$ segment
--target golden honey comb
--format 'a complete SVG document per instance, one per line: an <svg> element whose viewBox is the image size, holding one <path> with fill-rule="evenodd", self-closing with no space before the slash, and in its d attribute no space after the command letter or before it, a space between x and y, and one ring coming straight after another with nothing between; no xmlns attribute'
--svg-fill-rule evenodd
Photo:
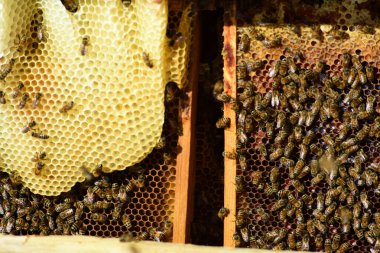
<svg viewBox="0 0 380 253"><path fill-rule="evenodd" d="M44 195L56 195L69 190L75 183L85 180L81 167L86 166L91 172L101 163L105 172L121 170L140 161L150 153L160 138L164 119L164 98L165 84L170 81L176 82L180 87L185 84L191 35L191 21L190 8L183 12L179 31L184 35L182 40L169 47L169 39L165 36L168 17L168 2L156 3L146 0L132 1L132 5L124 6L121 1L80 0L78 10L74 13L67 11L60 1L8 0L0 3L0 14L2 21L0 27L0 48L1 70L14 57L15 63L11 72L5 79L2 87L7 103L1 106L1 126L0 148L1 166L5 172L18 174L23 182L32 192ZM19 109L21 95L14 100L10 95L19 82L23 82L24 86L22 93L27 92L30 98L23 109ZM47 158L42 161L45 165L40 175L35 175L36 162L31 160L37 152L46 152ZM25 134L20 131L32 119L38 124L32 130ZM80 54L83 36L88 36L89 42L86 55ZM74 108L66 113L58 112L63 105L70 101L74 102ZM33 109L33 100L37 92L43 93L40 105ZM31 131L47 134L50 138L46 140L32 137ZM43 42L38 42L39 25L46 35ZM144 62L143 53L148 54L153 67L151 68Z"/></svg>

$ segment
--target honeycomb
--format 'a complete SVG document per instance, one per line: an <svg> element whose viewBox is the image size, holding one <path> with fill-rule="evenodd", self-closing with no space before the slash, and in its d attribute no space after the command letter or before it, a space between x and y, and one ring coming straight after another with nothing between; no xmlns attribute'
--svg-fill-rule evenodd
<svg viewBox="0 0 380 253"><path fill-rule="evenodd" d="M172 241L172 231L168 224L175 222L174 215L177 163L176 158L181 149L178 145L178 140L181 127L179 119L181 101L183 96L176 96L169 101L165 100L165 108L163 130L159 136L166 140L164 147L155 149L140 162L122 171L114 171L110 173L102 173L100 177L90 178L83 182L75 184L68 192L64 192L57 196L44 196L34 193L18 181L19 177L15 174L0 173L0 233L19 235L87 235L103 237L121 237L132 234L137 240L149 240ZM173 35L179 31L180 24L184 19L193 18L189 14L190 7L183 10L169 10L168 23L166 33L168 42L173 39ZM125 187L131 182L136 182L141 175L145 178L143 187L136 187L126 195L126 199L122 202L120 197L107 197L112 189L112 185L117 183L119 187ZM50 210L68 202L68 209L73 209L75 214L78 210L81 202L84 204L83 214L78 215L79 219L72 219L73 214L65 219L60 219L61 210ZM97 185L105 195L95 193L93 203L103 203L104 209L87 203L88 198ZM187 31L181 30L192 43L192 28L187 27ZM183 49L177 43L187 43L181 40L173 45L172 50L178 50ZM121 207L119 218L112 218L117 207ZM130 218L130 225L123 220L123 216ZM190 61L186 66L186 73L190 72ZM25 223L25 227L17 228L19 223ZM28 209L28 215L23 214L23 209ZM190 81L186 79L183 85L189 85ZM147 234L153 230L156 234ZM54 221L49 223L50 216ZM52 203L50 208L47 203Z"/></svg>
<svg viewBox="0 0 380 253"><path fill-rule="evenodd" d="M379 31L377 27L379 20L374 11L374 1L362 1L354 5L349 1L336 2L332 1L318 1L318 9L315 2L305 1L273 1L269 3L246 1L239 1L238 7L237 48L237 76L238 82L237 91L238 103L243 102L244 90L239 68L243 62L261 61L262 67L252 71L244 80L254 82L254 93L260 93L263 97L269 93L274 94L276 89L285 94L286 85L275 86L276 78L272 78L275 64L295 55L300 51L304 58L296 61L297 71L316 70L321 60L325 61L324 69L318 78L342 76L343 70L342 56L347 52L358 58L364 66L373 66L377 71L380 66L379 52L376 46L380 39ZM317 196L321 195L325 198L329 190L333 188L324 177L319 184L313 184L314 177L309 173L299 180L300 186L293 185L290 170L295 169L293 164L289 169L277 159L271 160L269 156L279 147L285 148L287 141L282 145L274 142L281 129L276 129L273 139L269 138L265 123L254 123L246 144L237 148L237 154L246 157L246 170L243 163L238 162L237 173L242 179L243 190L237 193L237 224L235 242L238 247L255 247L277 249L288 249L312 251L329 251L324 246L318 247L316 234L320 234L323 240L336 238L340 235L338 246L329 252L376 252L378 245L379 235L373 237L371 242L364 236L358 236L352 228L345 233L340 219L345 216L336 212L337 217L326 224L326 232L316 231L313 236L307 229L302 227L307 221L316 219L312 212L317 209L316 202ZM319 117L310 127L301 126L301 132L306 133L309 129L315 133L315 139L305 148L310 149L312 144L324 153L329 146L325 136L329 134L334 141L341 134L342 116L345 111L355 113L355 106L347 103L339 103L339 119L322 121ZM359 184L357 195L353 195L353 201L361 205L361 214L356 220L365 220L363 213L367 213L370 224L378 228L378 224L373 214L378 213L380 209L379 186L362 184L359 179L354 184ZM369 97L375 97L374 111L369 119L360 120L360 128L364 125L372 125L379 112L379 74L375 71L375 81L360 84L361 93L360 97L365 103ZM377 163L379 155L378 146L379 137L375 135L358 142L358 148L369 157L361 163L362 173L371 171L371 163ZM289 193L299 199L304 195L311 196L313 202L309 205L305 203L299 209L298 215L289 213L285 218L280 218L281 208L277 211L272 209L279 200L289 198ZM274 167L279 167L279 187L274 193L270 193L270 173ZM352 204L333 198L338 210L352 210ZM277 124L276 114L286 109L285 107L275 107L272 117L269 113L268 121ZM297 162L302 152L298 142L290 158ZM351 90L347 87L343 89L337 89L341 102ZM346 159L348 163L343 168L348 171L356 156L355 152ZM311 159L321 158L308 151L304 165L309 165ZM368 196L369 208L364 207L360 197L363 192ZM295 232L295 246L290 246L286 237ZM320 90L325 86L319 82L315 82L316 89L310 85L308 89L314 91ZM248 48L242 46L243 35L248 35L250 40ZM314 100L308 101L303 105L307 111L311 111ZM363 24L375 29L375 33L364 31ZM357 137L357 131L351 131L346 139ZM277 38L281 39L280 45L267 44ZM296 110L291 107L286 113L288 119ZM286 197L277 196L279 190L285 190ZM269 154L264 156L261 151L264 146ZM348 181L339 181L344 187L348 187ZM280 239L279 232L285 232L285 238ZM362 232L368 231L365 225L361 224ZM249 238L244 238L247 233L240 228L247 228ZM258 214L257 209L264 210L263 214ZM345 249L337 249L342 245L346 245ZM301 90L295 96L301 96ZM261 173L262 179L257 179ZM239 224L239 219L244 225ZM277 238L277 242L272 241Z"/></svg>
<svg viewBox="0 0 380 253"><path fill-rule="evenodd" d="M0 8L2 22L0 28L0 48L2 83L2 105L0 126L3 130L0 138L1 166L3 171L16 174L21 177L22 183L34 193L50 196L55 196L67 191L77 182L82 182L85 178L82 167L92 172L102 166L103 172L119 171L139 162L153 150L160 138L164 121L164 94L166 82L174 81L181 87L186 84L189 48L191 37L191 7L185 10L177 29L183 36L170 45L170 39L165 36L168 19L167 1L156 3L148 0L134 1L129 5L123 5L122 1L78 1L79 8L74 12L68 11L60 1L19 1L2 1ZM31 160L39 153L46 153L46 158L38 162ZM72 110L62 111L63 107L73 101ZM25 134L25 128L33 120L36 124ZM20 82L25 86L18 93L14 94ZM84 38L88 38L88 43L84 45Z"/></svg>

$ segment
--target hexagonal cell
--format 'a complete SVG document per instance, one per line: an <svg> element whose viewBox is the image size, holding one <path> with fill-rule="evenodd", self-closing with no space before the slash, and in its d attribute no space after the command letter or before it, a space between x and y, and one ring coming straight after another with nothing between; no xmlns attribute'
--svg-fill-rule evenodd
<svg viewBox="0 0 380 253"><path fill-rule="evenodd" d="M312 218L314 230L326 227L325 238L333 239L334 235L343 231L341 215L351 217L353 204L358 203L363 211L368 200L370 212L374 212L379 204L379 197L374 194L375 185L362 179L364 172L372 162L378 162L376 143L378 139L373 130L378 119L377 108L377 75L370 81L371 73L365 71L370 65L376 69L380 66L372 44L380 40L380 35L371 21L361 26L351 26L358 20L370 13L355 14L355 7L347 1L342 2L343 10L330 17L330 23L339 25L319 25L326 16L328 8L340 10L340 7L332 8L333 3L324 3L316 10L305 1L299 16L309 19L317 19L309 25L289 19L289 14L285 7L281 17L274 7L275 2L255 5L255 9L247 7L239 10L239 4L244 5L243 1L238 1L239 16L237 30L237 37L242 38L247 34L249 39L247 48L242 44L242 40L237 40L237 67L242 62L267 59L269 66L265 66L265 71L256 71L252 78L262 95L254 94L255 104L248 108L243 108L249 89L237 89L237 100L240 107L237 116L244 109L250 112L250 116L259 123L247 135L252 135L244 146L249 148L236 151L246 156L246 163L252 165L243 173L238 163L237 175L250 175L254 172L263 171L262 183L265 184L264 195L245 177L245 191L237 196L237 210L262 210L269 215L268 222L258 221L254 215L248 215L245 219L250 235L260 238L266 243L258 247L265 248L277 247L273 240L278 237L280 229L285 229L287 234L302 229L302 225ZM267 158L254 151L261 135L267 136L267 131L273 131L274 138L268 138L265 142L269 155L279 148L287 148L289 142L295 143L294 150L285 158L282 153L278 159ZM371 246L363 239L359 239L352 229L348 233L343 235L340 242L350 244L348 248L367 253ZM324 197L321 212L326 214L326 220L319 221L313 212L317 207L317 193L323 193ZM354 97L352 83L344 74L345 68L353 72L357 71L357 81L358 93ZM318 251L315 239L315 234L311 234L307 250ZM270 172L274 165L280 168L278 179L270 178ZM319 168L313 173L310 162L311 158L319 160ZM296 235L296 241L301 242L304 234L309 233L307 227ZM305 9L317 11L315 17L303 17ZM309 130L316 136L306 143L305 138ZM343 61L347 51L352 56L348 65ZM286 224L281 219L280 211L287 211ZM367 103L369 95L376 97L373 105ZM346 134L342 134L342 128L350 123L350 128ZM338 169L343 166L348 171L346 175ZM344 198L342 192L355 193ZM249 242L242 242L241 247L249 247ZM281 112L285 117L281 124L279 118ZM320 105L317 94L323 94ZM297 168L300 159L306 163ZM281 26L275 20L282 17ZM275 122L273 130L268 122ZM292 249L285 241L285 249ZM268 240L273 230L275 236ZM360 159L358 165L354 163L355 159ZM276 42L276 38L280 38L281 43ZM259 25L262 23L270 23L270 25ZM299 9L297 3L293 9Z"/></svg>

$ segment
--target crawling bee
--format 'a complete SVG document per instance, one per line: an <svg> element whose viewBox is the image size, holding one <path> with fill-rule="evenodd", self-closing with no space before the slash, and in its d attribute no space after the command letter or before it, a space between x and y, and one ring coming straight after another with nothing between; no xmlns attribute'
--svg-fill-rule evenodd
<svg viewBox="0 0 380 253"><path fill-rule="evenodd" d="M153 64L148 53L144 52L143 52L142 56L143 60L147 67L148 66L149 68L153 68L154 65Z"/></svg>
<svg viewBox="0 0 380 253"><path fill-rule="evenodd" d="M5 93L2 91L0 91L0 104L6 104Z"/></svg>
<svg viewBox="0 0 380 253"><path fill-rule="evenodd" d="M21 82L19 82L16 88L15 87L10 95L13 99L17 98L19 96L20 92L24 87L24 84Z"/></svg>
<svg viewBox="0 0 380 253"><path fill-rule="evenodd" d="M228 128L230 126L231 120L231 119L227 117L223 117L219 119L216 123L216 127L219 128Z"/></svg>
<svg viewBox="0 0 380 253"><path fill-rule="evenodd" d="M117 220L119 219L121 214L122 208L122 204L120 203L116 204L115 203L114 210L112 212L112 220L116 221Z"/></svg>
<svg viewBox="0 0 380 253"><path fill-rule="evenodd" d="M227 208L223 207L218 211L218 214L217 214L220 219L222 220L227 217L230 212L231 211Z"/></svg>
<svg viewBox="0 0 380 253"><path fill-rule="evenodd" d="M44 134L41 132L39 132L33 131L31 135L33 135L31 136L36 138L43 139L48 139L49 137L49 135L45 134Z"/></svg>
<svg viewBox="0 0 380 253"><path fill-rule="evenodd" d="M235 221L237 229L238 228L242 228L246 223L247 213L244 209L239 209L237 212L236 217L236 221Z"/></svg>
<svg viewBox="0 0 380 253"><path fill-rule="evenodd" d="M245 52L243 53L248 52L250 45L250 39L248 35L246 34L245 34L241 36L240 41L238 45L238 51Z"/></svg>
<svg viewBox="0 0 380 253"><path fill-rule="evenodd" d="M292 233L288 233L287 240L287 241L289 248L293 250L296 249L296 237L294 232L290 232Z"/></svg>
<svg viewBox="0 0 380 253"><path fill-rule="evenodd" d="M343 253L347 252L347 251L352 245L350 241L346 241L348 242L345 242L339 246L338 250L335 252L339 253Z"/></svg>
<svg viewBox="0 0 380 253"><path fill-rule="evenodd" d="M285 199L281 199L277 201L272 205L272 206L270 210L273 211L271 212L277 211L281 209L286 206L287 202Z"/></svg>
<svg viewBox="0 0 380 253"><path fill-rule="evenodd" d="M243 192L244 190L243 178L240 176L236 176L235 180L236 188L236 192L239 193Z"/></svg>
<svg viewBox="0 0 380 253"><path fill-rule="evenodd" d="M261 41L264 47L269 48L273 48L280 47L282 44L282 39L281 37L277 37L277 38L272 39L274 40L270 40L264 39L266 40Z"/></svg>
<svg viewBox="0 0 380 253"><path fill-rule="evenodd" d="M10 63L5 64L5 65L0 71L0 80L4 80L7 76L12 70L15 62L16 61L15 58L11 58L9 62Z"/></svg>
<svg viewBox="0 0 380 253"><path fill-rule="evenodd" d="M368 209L370 204L369 205L368 197L366 192L362 192L361 194L360 192L360 200L362 204L365 209Z"/></svg>
<svg viewBox="0 0 380 253"><path fill-rule="evenodd" d="M90 218L96 222L103 223L107 220L107 218L104 214L92 213L90 216Z"/></svg>
<svg viewBox="0 0 380 253"><path fill-rule="evenodd" d="M77 0L61 0L62 4L63 4L67 11L71 12L75 12L77 11L79 7L78 2Z"/></svg>
<svg viewBox="0 0 380 253"><path fill-rule="evenodd" d="M82 42L80 48L80 52L82 56L83 56L87 55L88 51L89 41L89 39L90 41L89 36L85 36L82 38Z"/></svg>
<svg viewBox="0 0 380 253"><path fill-rule="evenodd" d="M256 212L259 217L259 219L265 221L269 220L270 217L268 213L262 208L258 208L257 210L256 208Z"/></svg>
<svg viewBox="0 0 380 253"><path fill-rule="evenodd" d="M260 171L254 171L256 172L252 172L251 176L252 180L252 184L258 187L259 190L264 188L264 185L262 181L263 177L263 173Z"/></svg>
<svg viewBox="0 0 380 253"><path fill-rule="evenodd" d="M38 93L40 92L36 93L35 98L35 100L34 98L32 105L33 103L33 108L37 108L40 103L42 97L42 93Z"/></svg>
<svg viewBox="0 0 380 253"><path fill-rule="evenodd" d="M126 226L126 227L128 230L132 228L132 224L130 218L128 214L123 214L121 219L124 226Z"/></svg>
<svg viewBox="0 0 380 253"><path fill-rule="evenodd" d="M59 110L60 113L66 113L73 108L74 104L74 102L72 101L68 101L70 102L66 102Z"/></svg>
<svg viewBox="0 0 380 253"><path fill-rule="evenodd" d="M240 235L236 232L233 234L233 238L232 238L235 244L235 247L238 247L236 248L240 247L242 243Z"/></svg>
<svg viewBox="0 0 380 253"><path fill-rule="evenodd" d="M47 35L43 24L41 23L40 22L37 26L37 38L38 42L40 42L41 43L46 41L47 37Z"/></svg>
<svg viewBox="0 0 380 253"><path fill-rule="evenodd" d="M74 209L70 208L68 209L67 209L63 211L60 213L59 214L59 218L63 220L67 219L69 217L74 215Z"/></svg>
<svg viewBox="0 0 380 253"><path fill-rule="evenodd" d="M269 156L269 159L272 161L274 161L280 158L284 153L284 149L282 148L278 148L272 152Z"/></svg>
<svg viewBox="0 0 380 253"><path fill-rule="evenodd" d="M28 93L23 93L22 98L21 96L21 100L18 107L20 108L18 109L23 109L25 107L26 103L29 99L29 97Z"/></svg>
<svg viewBox="0 0 380 253"><path fill-rule="evenodd" d="M365 68L367 78L370 82L374 82L375 78L374 72L374 68L371 66L367 65Z"/></svg>
<svg viewBox="0 0 380 253"><path fill-rule="evenodd" d="M40 151L41 152L36 152L36 153L32 159L33 162L39 162L45 159L47 155L46 152Z"/></svg>
<svg viewBox="0 0 380 253"><path fill-rule="evenodd" d="M246 62L246 66L248 74L251 72L261 69L264 65L265 67L265 62L261 60L257 60L259 61L253 61L255 62L248 61Z"/></svg>
<svg viewBox="0 0 380 253"><path fill-rule="evenodd" d="M44 168L45 164L41 162L37 162L34 168L34 174L36 175L40 175L43 168Z"/></svg>

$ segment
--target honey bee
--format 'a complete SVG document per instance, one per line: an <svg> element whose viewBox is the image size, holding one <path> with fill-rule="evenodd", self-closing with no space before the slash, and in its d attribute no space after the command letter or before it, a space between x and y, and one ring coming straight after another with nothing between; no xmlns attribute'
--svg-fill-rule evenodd
<svg viewBox="0 0 380 253"><path fill-rule="evenodd" d="M2 91L0 91L0 104L6 104L5 93Z"/></svg>
<svg viewBox="0 0 380 253"><path fill-rule="evenodd" d="M235 180L236 188L236 192L239 193L243 192L244 190L243 178L240 176L236 176Z"/></svg>
<svg viewBox="0 0 380 253"><path fill-rule="evenodd" d="M217 214L220 219L222 220L227 217L230 212L231 211L227 208L223 207L218 211L218 214Z"/></svg>
<svg viewBox="0 0 380 253"><path fill-rule="evenodd" d="M374 82L375 78L374 72L374 68L371 66L367 65L365 68L367 78L370 82Z"/></svg>
<svg viewBox="0 0 380 253"><path fill-rule="evenodd" d="M323 234L325 234L327 230L327 228L325 224L324 224L319 220L314 219L313 222L315 227Z"/></svg>
<svg viewBox="0 0 380 253"><path fill-rule="evenodd" d="M61 0L62 4L63 4L67 11L72 12L76 12L78 10L79 6L77 0Z"/></svg>
<svg viewBox="0 0 380 253"><path fill-rule="evenodd" d="M67 209L59 213L59 218L63 220L67 219L70 216L74 215L74 210L72 208L68 208L70 209Z"/></svg>
<svg viewBox="0 0 380 253"><path fill-rule="evenodd" d="M237 248L241 246L242 242L240 237L238 233L236 231L233 235L233 238L232 238L235 244L235 248L236 246Z"/></svg>
<svg viewBox="0 0 380 253"><path fill-rule="evenodd" d="M37 26L37 36L38 42L42 43L42 42L46 41L46 36L45 29L42 23L39 23Z"/></svg>
<svg viewBox="0 0 380 253"><path fill-rule="evenodd" d="M10 63L5 64L5 66L3 66L3 67L0 71L0 80L4 80L7 76L12 70L15 62L16 60L15 58L11 58L9 62Z"/></svg>
<svg viewBox="0 0 380 253"><path fill-rule="evenodd" d="M219 128L228 128L230 126L230 122L231 122L230 118L224 117L220 118L216 123L216 127Z"/></svg>
<svg viewBox="0 0 380 253"><path fill-rule="evenodd" d="M305 164L306 163L302 160L298 160L296 164L290 176L290 178L297 178L298 176L301 172Z"/></svg>
<svg viewBox="0 0 380 253"><path fill-rule="evenodd" d="M270 177L269 178L271 183L276 183L278 180L280 172L278 167L273 167L270 173Z"/></svg>
<svg viewBox="0 0 380 253"><path fill-rule="evenodd" d="M252 180L252 184L259 187L257 188L259 189L263 189L264 187L264 186L262 182L263 174L261 171L254 171L256 172L252 172L251 176Z"/></svg>
<svg viewBox="0 0 380 253"><path fill-rule="evenodd" d="M80 52L82 56L83 56L87 55L88 51L89 42L90 40L89 36L85 36L82 38L82 42L80 48Z"/></svg>
<svg viewBox="0 0 380 253"><path fill-rule="evenodd" d="M280 162L283 166L287 167L291 167L294 166L295 163L294 160L284 157L282 157L280 158Z"/></svg>
<svg viewBox="0 0 380 253"><path fill-rule="evenodd" d="M288 245L290 249L295 250L296 248L296 240L295 233L293 232L289 233L288 232L287 241Z"/></svg>
<svg viewBox="0 0 380 253"><path fill-rule="evenodd" d="M10 95L13 99L17 98L19 95L21 91L24 87L24 84L21 82L19 82L16 88L15 87Z"/></svg>
<svg viewBox="0 0 380 253"><path fill-rule="evenodd" d="M376 97L375 97L371 95L367 97L366 108L366 112L371 113L369 114L373 114L374 112L374 102L376 101Z"/></svg>
<svg viewBox="0 0 380 253"><path fill-rule="evenodd" d="M236 225L238 228L242 228L245 224L246 222L247 212L243 209L238 209L236 216Z"/></svg>
<svg viewBox="0 0 380 253"><path fill-rule="evenodd" d="M241 237L242 238L244 242L248 242L249 240L249 235L248 228L246 227L244 228L242 228L240 229Z"/></svg>
<svg viewBox="0 0 380 253"><path fill-rule="evenodd" d="M272 78L277 76L279 72L280 64L282 62L278 61L277 61L273 67L269 70L269 77L273 77Z"/></svg>
<svg viewBox="0 0 380 253"><path fill-rule="evenodd" d="M315 209L312 214L313 214L314 217L318 220L322 222L326 222L327 216L320 211L319 209Z"/></svg>
<svg viewBox="0 0 380 253"><path fill-rule="evenodd" d="M339 246L338 250L335 252L339 253L342 253L347 252L347 251L351 246L352 245L350 241L346 242L345 242Z"/></svg>
<svg viewBox="0 0 380 253"><path fill-rule="evenodd" d="M277 211L281 209L286 206L287 202L287 201L283 199L279 199L281 200L276 201L272 206L270 210L273 211L271 212Z"/></svg>
<svg viewBox="0 0 380 253"><path fill-rule="evenodd" d="M241 36L240 41L238 45L238 51L244 52L244 53L248 52L250 45L250 39L248 35L246 34L245 34Z"/></svg>
<svg viewBox="0 0 380 253"><path fill-rule="evenodd" d="M26 133L30 131L30 129L31 129L37 125L37 123L33 120L32 120L28 122L28 124L21 129L21 132L25 134Z"/></svg>
<svg viewBox="0 0 380 253"><path fill-rule="evenodd" d="M247 65L246 62L243 61L238 63L236 73L237 71L237 78L240 79L244 79L248 77Z"/></svg>
<svg viewBox="0 0 380 253"><path fill-rule="evenodd" d="M95 222L104 223L107 219L107 218L104 214L92 213L91 212L90 219L91 219L95 221Z"/></svg>
<svg viewBox="0 0 380 253"><path fill-rule="evenodd" d="M34 174L36 175L40 175L42 170L45 166L45 164L41 162L37 162L33 170Z"/></svg>
<svg viewBox="0 0 380 253"><path fill-rule="evenodd" d="M361 228L366 229L368 228L370 218L370 214L366 212L364 213L363 214L361 221Z"/></svg>
<svg viewBox="0 0 380 253"><path fill-rule="evenodd" d="M282 44L282 39L281 37L277 37L277 38L272 39L274 40L270 40L264 39L266 40L261 41L264 47L269 48L273 48L280 47Z"/></svg>
<svg viewBox="0 0 380 253"><path fill-rule="evenodd" d="M284 153L284 149L282 148L278 148L272 152L269 156L269 159L272 161L274 161L280 158Z"/></svg>
<svg viewBox="0 0 380 253"><path fill-rule="evenodd" d="M313 25L311 29L312 29L312 37L320 41L323 41L324 39L322 30L321 30L319 25Z"/></svg>
<svg viewBox="0 0 380 253"><path fill-rule="evenodd" d="M366 209L368 209L370 204L368 200L368 197L366 192L362 192L361 194L360 192L360 200L362 204L362 206Z"/></svg>
<svg viewBox="0 0 380 253"><path fill-rule="evenodd" d="M128 214L123 214L121 219L124 226L126 226L126 227L128 230L132 228L132 224L130 218Z"/></svg>
<svg viewBox="0 0 380 253"><path fill-rule="evenodd" d="M35 98L33 101L33 108L37 108L39 104L42 97L42 93L38 93L40 92L36 93Z"/></svg>
<svg viewBox="0 0 380 253"><path fill-rule="evenodd" d="M219 94L218 94L216 98L219 101L225 103L231 102L234 99L230 98L232 97L230 96L224 92L223 92Z"/></svg>
<svg viewBox="0 0 380 253"><path fill-rule="evenodd" d="M248 61L246 62L246 66L248 73L261 69L265 64L265 62L261 60L257 60L259 61L253 61L255 62Z"/></svg>
<svg viewBox="0 0 380 253"><path fill-rule="evenodd" d="M301 144L300 147L300 158L301 160L305 160L308 152L308 146L303 144Z"/></svg>
<svg viewBox="0 0 380 253"><path fill-rule="evenodd" d="M310 236L315 237L316 231L314 225L313 220L308 220L306 224L307 224L307 230L310 235Z"/></svg>
<svg viewBox="0 0 380 253"><path fill-rule="evenodd" d="M238 156L237 152L234 150L231 152L225 151L223 152L223 156L227 158L232 160L236 160Z"/></svg>
<svg viewBox="0 0 380 253"><path fill-rule="evenodd" d="M33 162L39 162L45 159L47 155L46 152L40 151L41 152L36 152L36 153L32 159Z"/></svg>
<svg viewBox="0 0 380 253"><path fill-rule="evenodd" d="M320 183L325 177L325 173L321 172L319 172L316 176L312 178L311 183L312 185L316 185Z"/></svg>
<svg viewBox="0 0 380 253"><path fill-rule="evenodd" d="M274 122L266 122L265 128L266 130L266 135L269 140L271 140L273 138L274 134Z"/></svg>
<svg viewBox="0 0 380 253"><path fill-rule="evenodd" d="M48 139L49 137L49 135L45 134L44 134L41 132L32 131L32 137L43 139Z"/></svg>
<svg viewBox="0 0 380 253"><path fill-rule="evenodd" d="M20 108L18 109L23 109L25 107L26 103L29 99L29 97L28 93L23 93L21 100L18 107Z"/></svg>
<svg viewBox="0 0 380 253"><path fill-rule="evenodd" d="M284 156L287 158L289 158L291 155L295 147L295 144L293 142L289 141L288 141L287 145L285 147L284 152Z"/></svg>
<svg viewBox="0 0 380 253"><path fill-rule="evenodd" d="M72 101L68 101L70 102L66 102L59 110L60 113L66 113L73 108L74 104L74 102Z"/></svg>

